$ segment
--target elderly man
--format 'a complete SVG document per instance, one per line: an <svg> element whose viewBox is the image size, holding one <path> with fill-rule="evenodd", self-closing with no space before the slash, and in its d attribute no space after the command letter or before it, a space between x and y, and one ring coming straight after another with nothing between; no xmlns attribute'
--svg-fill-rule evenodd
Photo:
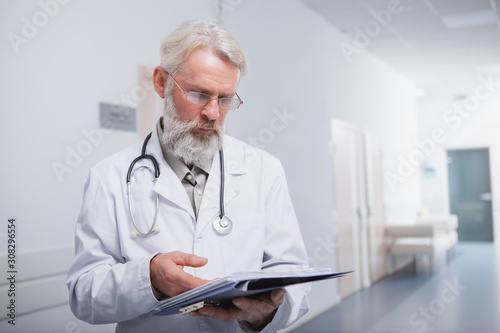
<svg viewBox="0 0 500 333"><path fill-rule="evenodd" d="M253 297L233 299L231 306L202 308L187 315L153 316L152 311L164 299L175 296L212 280L235 272L288 269L307 266L307 257L289 195L283 170L279 161L267 154L224 134L226 114L243 103L236 91L240 78L247 70L247 60L239 42L223 27L213 22L191 21L185 23L165 39L161 49L162 65L155 68L153 77L155 90L164 101L164 112L152 133L146 140L109 157L92 168L86 184L83 202L76 229L76 256L67 277L72 312L80 319L94 324L118 322L116 332L271 332L288 326L308 311L307 286L295 285Z"/></svg>

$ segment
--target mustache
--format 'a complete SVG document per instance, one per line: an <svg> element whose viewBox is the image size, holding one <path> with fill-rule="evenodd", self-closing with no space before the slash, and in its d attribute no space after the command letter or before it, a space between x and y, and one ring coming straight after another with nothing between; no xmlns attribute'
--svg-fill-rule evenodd
<svg viewBox="0 0 500 333"><path fill-rule="evenodd" d="M214 130L218 132L220 132L221 128L221 125L214 120L209 120L208 119L204 120L192 121L188 123L191 130L192 129L199 129L201 128Z"/></svg>

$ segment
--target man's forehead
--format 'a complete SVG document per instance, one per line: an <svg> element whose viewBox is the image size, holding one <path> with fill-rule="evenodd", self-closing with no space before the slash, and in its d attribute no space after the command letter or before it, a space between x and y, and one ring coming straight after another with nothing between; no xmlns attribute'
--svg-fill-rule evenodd
<svg viewBox="0 0 500 333"><path fill-rule="evenodd" d="M227 59L222 58L216 54L208 50L193 50L184 63L183 70L178 73L179 78L183 78L185 84L189 84L193 88L205 89L209 85L214 87L217 86L225 90L235 90L239 80L239 68ZM227 91L233 93L235 91Z"/></svg>
<svg viewBox="0 0 500 333"><path fill-rule="evenodd" d="M223 72L230 76L237 73L239 77L239 68L225 56L221 55L214 51L205 47L198 47L191 51L183 64L185 69L193 72L216 71Z"/></svg>

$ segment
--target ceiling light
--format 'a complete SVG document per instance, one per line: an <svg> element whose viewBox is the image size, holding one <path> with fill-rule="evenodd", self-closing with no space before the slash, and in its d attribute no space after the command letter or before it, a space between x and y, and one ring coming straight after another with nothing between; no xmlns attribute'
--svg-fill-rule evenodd
<svg viewBox="0 0 500 333"><path fill-rule="evenodd" d="M451 30L458 29L483 26L497 23L497 17L494 11L490 10L479 10L481 11L476 11L465 13L450 15L442 16L441 19L446 28Z"/></svg>

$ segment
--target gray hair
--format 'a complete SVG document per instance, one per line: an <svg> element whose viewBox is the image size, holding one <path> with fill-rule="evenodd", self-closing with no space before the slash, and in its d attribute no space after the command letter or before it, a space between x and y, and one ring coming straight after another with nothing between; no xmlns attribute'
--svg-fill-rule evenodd
<svg viewBox="0 0 500 333"><path fill-rule="evenodd" d="M178 71L182 70L183 64L193 49L201 46L207 47L220 57L229 60L240 69L240 76L245 75L248 69L248 61L241 45L237 39L224 27L214 21L196 20L192 20L184 23L164 39L160 49L161 65L165 70L174 76Z"/></svg>

